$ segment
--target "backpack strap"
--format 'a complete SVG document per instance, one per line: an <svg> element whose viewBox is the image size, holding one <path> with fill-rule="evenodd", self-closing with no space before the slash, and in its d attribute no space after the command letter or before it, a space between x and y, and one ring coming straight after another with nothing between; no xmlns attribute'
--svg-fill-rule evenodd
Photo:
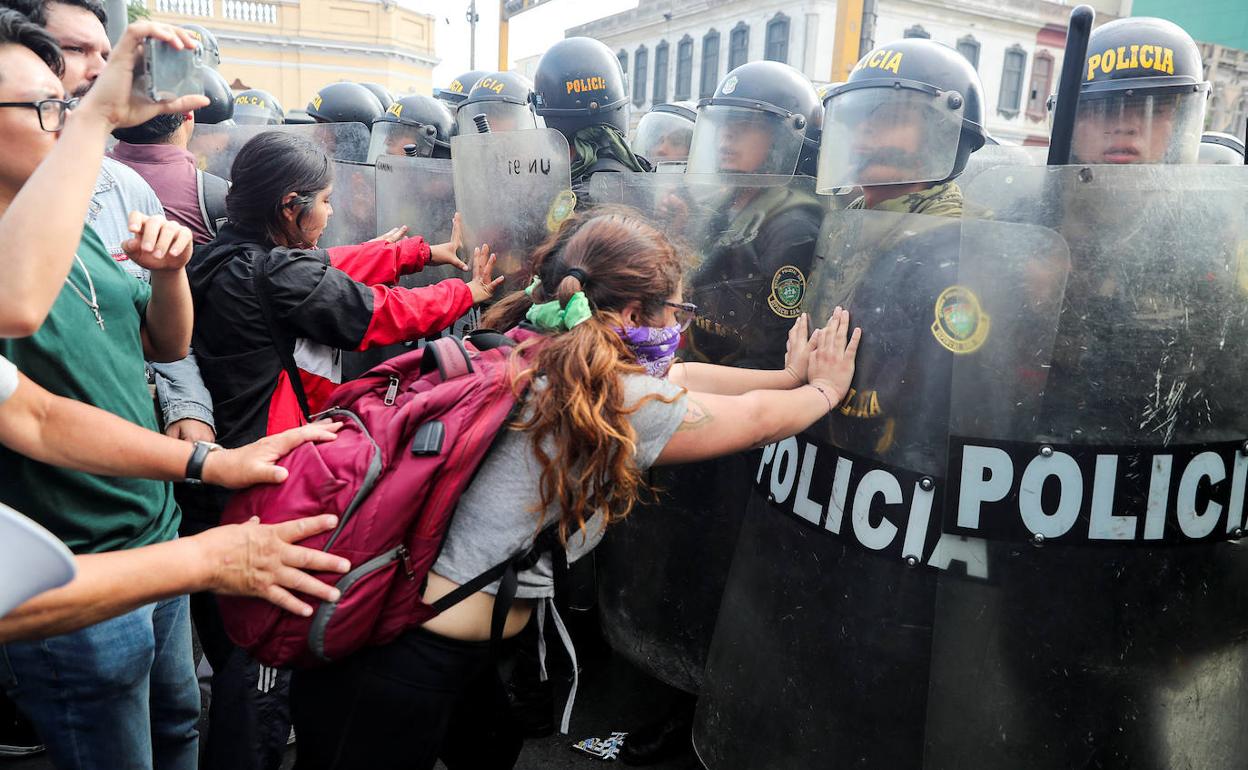
<svg viewBox="0 0 1248 770"><path fill-rule="evenodd" d="M270 299L272 292L268 266L273 254L269 253L253 264L254 285L260 307L268 328L269 333L296 397L304 418L311 423L311 415L309 403L293 353L295 341L278 326L274 317Z"/></svg>
<svg viewBox="0 0 1248 770"><path fill-rule="evenodd" d="M469 342L481 352L502 347L516 347L516 342L504 334L491 329L477 329L464 335L464 341Z"/></svg>
<svg viewBox="0 0 1248 770"><path fill-rule="evenodd" d="M424 346L420 366L421 375L431 373L436 367L444 382L474 372L470 356L463 343L457 336L445 336L428 341Z"/></svg>
<svg viewBox="0 0 1248 770"><path fill-rule="evenodd" d="M218 235L220 227L227 219L225 201L229 188L229 183L224 179L213 174L208 174L201 170L196 170L197 194L201 217L209 234L214 237Z"/></svg>

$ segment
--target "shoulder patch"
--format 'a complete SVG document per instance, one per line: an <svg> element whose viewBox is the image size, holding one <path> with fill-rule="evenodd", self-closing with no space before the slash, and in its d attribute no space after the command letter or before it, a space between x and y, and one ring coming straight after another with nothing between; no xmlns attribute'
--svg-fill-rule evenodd
<svg viewBox="0 0 1248 770"><path fill-rule="evenodd" d="M773 313L782 318L796 318L800 313L800 307L805 296L806 284L806 276L797 268L789 264L778 269L773 276L768 304Z"/></svg>
<svg viewBox="0 0 1248 770"><path fill-rule="evenodd" d="M934 337L941 346L956 354L967 354L977 351L987 338L990 330L990 317L982 310L979 300L971 290L963 286L955 285L947 288L940 294L936 302L934 312L935 320L931 328Z"/></svg>

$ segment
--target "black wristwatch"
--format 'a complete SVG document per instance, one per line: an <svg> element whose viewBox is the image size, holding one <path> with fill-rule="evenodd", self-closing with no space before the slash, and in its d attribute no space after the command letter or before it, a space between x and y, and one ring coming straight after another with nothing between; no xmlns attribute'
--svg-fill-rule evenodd
<svg viewBox="0 0 1248 770"><path fill-rule="evenodd" d="M211 442L201 441L195 441L193 450L186 467L184 483L192 485L198 485L203 483L202 475L204 464L209 453L222 448L220 445Z"/></svg>

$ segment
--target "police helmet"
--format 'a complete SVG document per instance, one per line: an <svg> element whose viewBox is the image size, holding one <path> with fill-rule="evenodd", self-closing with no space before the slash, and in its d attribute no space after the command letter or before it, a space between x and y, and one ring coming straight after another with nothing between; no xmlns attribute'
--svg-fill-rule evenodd
<svg viewBox="0 0 1248 770"><path fill-rule="evenodd" d="M234 111L234 97L228 83L222 75L214 69L207 69L203 74L204 95L209 99L209 104L194 111L194 119L197 124L215 124L232 123Z"/></svg>
<svg viewBox="0 0 1248 770"><path fill-rule="evenodd" d="M242 125L276 125L284 122L284 111L281 105L271 93L258 89L250 89L241 92L234 97L234 113L233 118L236 123Z"/></svg>
<svg viewBox="0 0 1248 770"><path fill-rule="evenodd" d="M455 129L455 120L448 108L440 101L430 96L412 95L401 98L393 103L385 113L373 122L367 162L374 163L377 157L384 154L403 155L405 146L414 145L416 157L450 157L450 139Z"/></svg>
<svg viewBox="0 0 1248 770"><path fill-rule="evenodd" d="M820 140L822 113L814 85L801 72L788 65L771 61L756 61L741 65L727 74L711 97L700 100L688 160L688 173L743 173L785 175L813 173Z"/></svg>
<svg viewBox="0 0 1248 770"><path fill-rule="evenodd" d="M394 96L383 86L379 84L371 82L358 82L361 85L376 97L384 109L388 109L395 101Z"/></svg>
<svg viewBox="0 0 1248 770"><path fill-rule="evenodd" d="M665 162L682 162L687 161L697 114L695 103L686 101L654 105L639 121L630 143L631 148L637 154L654 163Z"/></svg>
<svg viewBox="0 0 1248 770"><path fill-rule="evenodd" d="M197 42L202 52L202 60L209 67L215 69L220 65L221 58L219 45L213 33L199 24L190 23L179 25L184 29L188 31Z"/></svg>
<svg viewBox="0 0 1248 770"><path fill-rule="evenodd" d="M460 104L467 98L469 93L476 82L490 73L489 71L477 70L470 70L453 79L446 88L434 90L434 96L447 105L453 115Z"/></svg>
<svg viewBox="0 0 1248 770"><path fill-rule="evenodd" d="M1072 148L1072 160L1084 163L1196 163L1210 84L1205 82L1199 49L1189 35L1177 25L1161 19L1139 17L1114 20L1091 31L1083 73Z"/></svg>
<svg viewBox="0 0 1248 770"><path fill-rule="evenodd" d="M534 102L537 114L543 118L547 126L559 131L569 138L582 128L593 125L611 125L624 135L629 129L629 99L625 76L618 58L606 45L596 39L585 37L573 37L561 40L550 47L539 61L534 77Z"/></svg>
<svg viewBox="0 0 1248 770"><path fill-rule="evenodd" d="M1216 165L1245 165L1245 144L1237 137L1231 134L1220 132L1206 132L1202 135L1198 158L1199 164Z"/></svg>
<svg viewBox="0 0 1248 770"><path fill-rule="evenodd" d="M357 83L342 81L323 86L313 97L305 109L307 113L321 123L342 123L357 122L370 127L372 122L383 113L384 109L377 97L365 87Z"/></svg>
<svg viewBox="0 0 1248 770"><path fill-rule="evenodd" d="M458 134L479 133L478 117L483 116L491 132L538 128L537 119L533 110L532 85L528 79L516 73L504 71L486 75L477 81L459 107L456 116Z"/></svg>
<svg viewBox="0 0 1248 770"><path fill-rule="evenodd" d="M293 108L285 114L284 121L285 125L313 125L319 122L304 110L297 108Z"/></svg>
<svg viewBox="0 0 1248 770"><path fill-rule="evenodd" d="M828 90L824 103L824 139L820 153L817 190L822 193L845 187L944 182L961 174L971 154L985 145L983 86L977 72L964 56L948 46L923 38L908 38L873 49L856 64L845 83Z"/></svg>

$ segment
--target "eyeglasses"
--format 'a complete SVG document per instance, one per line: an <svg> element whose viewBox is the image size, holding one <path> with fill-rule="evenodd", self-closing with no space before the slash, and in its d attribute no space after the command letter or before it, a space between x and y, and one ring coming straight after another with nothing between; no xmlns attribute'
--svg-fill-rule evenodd
<svg viewBox="0 0 1248 770"><path fill-rule="evenodd" d="M665 301L664 305L674 309L675 318L680 327L682 333L687 330L695 318L699 308L693 303Z"/></svg>
<svg viewBox="0 0 1248 770"><path fill-rule="evenodd" d="M67 114L78 106L80 99L72 98L70 99L49 99L27 102L0 102L0 107L20 107L33 109L37 111L41 129L46 132L54 132L63 130Z"/></svg>

